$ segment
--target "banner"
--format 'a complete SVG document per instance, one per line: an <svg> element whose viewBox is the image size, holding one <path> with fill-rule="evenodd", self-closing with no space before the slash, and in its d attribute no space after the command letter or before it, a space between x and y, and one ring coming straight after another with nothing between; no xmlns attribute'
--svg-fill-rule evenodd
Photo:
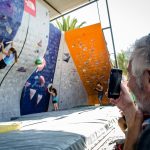
<svg viewBox="0 0 150 150"><path fill-rule="evenodd" d="M36 0L24 0L24 7L25 11L33 16L36 16Z"/></svg>

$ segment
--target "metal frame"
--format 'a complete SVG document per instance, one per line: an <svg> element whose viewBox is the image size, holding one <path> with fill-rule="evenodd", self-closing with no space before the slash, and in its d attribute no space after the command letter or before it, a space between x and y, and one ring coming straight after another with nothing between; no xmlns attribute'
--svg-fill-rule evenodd
<svg viewBox="0 0 150 150"><path fill-rule="evenodd" d="M118 68L117 58L116 53L114 40L112 28L110 16L108 2L108 0L105 0L106 4L106 6L108 17L109 23L109 27L102 28L103 31L109 29L110 29L111 36L113 48L115 61L115 67ZM99 20L101 23L99 10L98 3L99 0L89 0L89 2L83 5L72 10L67 12L68 13L61 14L60 12L61 16L60 14L59 16L52 19L49 21L51 22L62 17L63 16L64 16L75 11L91 4L97 2L97 8L98 12ZM54 10L56 9L52 7ZM58 10L57 11L58 13Z"/></svg>
<svg viewBox="0 0 150 150"><path fill-rule="evenodd" d="M75 11L89 5L95 2L100 1L98 0L92 0L94 1L89 1L89 2L74 9L72 9L72 10L60 15L59 16L52 19L50 19L50 23L51 22L62 17Z"/></svg>
<svg viewBox="0 0 150 150"><path fill-rule="evenodd" d="M56 11L57 13L61 14L61 12L60 12L53 6L46 0L43 0L46 4Z"/></svg>
<svg viewBox="0 0 150 150"><path fill-rule="evenodd" d="M108 16L109 23L110 27L109 27L111 34L112 41L114 53L115 63L116 68L118 68L118 66L116 54L115 46L114 41L112 28L110 16L109 10L108 1L106 0L106 4Z"/></svg>

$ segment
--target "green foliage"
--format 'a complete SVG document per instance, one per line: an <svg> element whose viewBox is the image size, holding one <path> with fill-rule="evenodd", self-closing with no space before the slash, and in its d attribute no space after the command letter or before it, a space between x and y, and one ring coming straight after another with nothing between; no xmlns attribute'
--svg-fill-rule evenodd
<svg viewBox="0 0 150 150"><path fill-rule="evenodd" d="M66 18L62 17L62 21L60 21L56 20L57 27L62 31L67 31L82 27L86 22L85 21L81 23L78 25L77 26L78 20L76 18L70 19L70 16L69 16Z"/></svg>
<svg viewBox="0 0 150 150"><path fill-rule="evenodd" d="M129 52L121 50L121 52L119 53L117 53L117 59L118 67L123 70L123 75L126 76L127 76L127 69L129 57ZM112 65L114 68L115 64L115 60L111 60Z"/></svg>
<svg viewBox="0 0 150 150"><path fill-rule="evenodd" d="M121 51L121 52L117 54L117 57L118 67L123 70L123 73L126 77L127 75L127 70L128 60L127 53L126 53L123 51Z"/></svg>

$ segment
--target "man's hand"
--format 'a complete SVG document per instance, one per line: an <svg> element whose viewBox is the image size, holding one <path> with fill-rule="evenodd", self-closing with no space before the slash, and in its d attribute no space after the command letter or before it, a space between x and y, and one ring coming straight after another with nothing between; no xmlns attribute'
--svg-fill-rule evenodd
<svg viewBox="0 0 150 150"><path fill-rule="evenodd" d="M134 149L134 145L136 144L138 137L140 133L142 123L143 119L143 115L141 111L137 109L133 101L131 100L129 92L126 87L122 84L121 85L121 91L120 96L117 100L111 99L111 103L115 104L118 108L122 110L124 115L125 115L128 131L126 137L125 145L124 146L124 150L132 150Z"/></svg>
<svg viewBox="0 0 150 150"><path fill-rule="evenodd" d="M125 143L124 146L124 150L134 150L134 147L137 141L141 131L141 128L143 120L143 115L141 111L139 110L137 110L135 114L135 116L133 116L133 120L135 120L131 123L133 124L128 127L128 131L126 137Z"/></svg>
<svg viewBox="0 0 150 150"><path fill-rule="evenodd" d="M121 90L120 97L117 99L110 99L111 103L116 105L117 107L123 111L123 113L125 116L127 123L128 126L132 125L132 124L134 120L133 119L133 115L134 117L137 110L136 107L134 103L131 99L129 92L127 89L127 87L125 87L121 82Z"/></svg>
<svg viewBox="0 0 150 150"><path fill-rule="evenodd" d="M113 98L110 99L111 103L115 104L116 106L124 112L130 105L131 107L133 103L130 97L130 96L129 92L125 86L121 83L121 88L120 97L117 99L111 99Z"/></svg>

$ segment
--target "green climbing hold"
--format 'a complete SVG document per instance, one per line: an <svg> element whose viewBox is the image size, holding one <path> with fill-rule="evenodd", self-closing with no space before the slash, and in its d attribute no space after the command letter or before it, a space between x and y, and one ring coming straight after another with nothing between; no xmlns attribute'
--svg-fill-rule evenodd
<svg viewBox="0 0 150 150"><path fill-rule="evenodd" d="M41 58L37 58L35 61L35 64L38 65L42 64L42 59Z"/></svg>

